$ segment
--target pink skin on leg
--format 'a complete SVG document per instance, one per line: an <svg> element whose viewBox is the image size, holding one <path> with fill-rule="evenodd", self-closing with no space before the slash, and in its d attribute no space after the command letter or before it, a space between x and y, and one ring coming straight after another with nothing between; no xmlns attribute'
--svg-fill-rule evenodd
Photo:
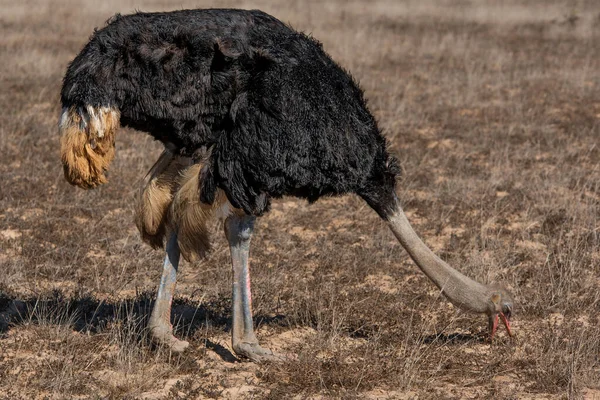
<svg viewBox="0 0 600 400"><path fill-rule="evenodd" d="M248 266L248 274L246 275L245 288L246 297L245 300L247 303L248 308L251 310L252 308L252 301L251 290L250 271Z"/></svg>

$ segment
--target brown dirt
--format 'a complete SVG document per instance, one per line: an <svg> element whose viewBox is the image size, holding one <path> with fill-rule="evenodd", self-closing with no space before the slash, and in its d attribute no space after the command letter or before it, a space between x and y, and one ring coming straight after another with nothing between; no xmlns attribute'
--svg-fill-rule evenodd
<svg viewBox="0 0 600 400"><path fill-rule="evenodd" d="M23 0L2 3L0 25L0 206L0 399L126 398L405 399L474 398L527 399L600 398L600 45L600 12L595 1L427 1L298 1L280 2L227 0L218 5L262 9L321 39L326 50L361 82L370 106L405 169L398 191L412 223L433 249L456 268L481 281L506 283L518 301L514 322L517 339L512 343L503 333L493 345L485 343L485 318L456 311L418 270L375 214L355 196L325 199L313 205L292 198L275 202L272 213L259 220L251 255L256 320L260 342L274 350L298 355L284 364L257 365L237 360L231 353L229 339L230 279L228 249L219 226L214 226L215 248L206 260L182 266L174 309L179 334L191 342L190 351L178 357L149 344L145 324L159 277L163 254L143 245L134 226L132 200L138 183L160 154L161 146L142 134L122 129L117 136L117 153L107 185L91 192L70 187L63 178L57 133L60 83L66 67L93 31L114 13L172 9L166 0L63 3ZM210 2L182 0L176 7L211 6Z"/></svg>

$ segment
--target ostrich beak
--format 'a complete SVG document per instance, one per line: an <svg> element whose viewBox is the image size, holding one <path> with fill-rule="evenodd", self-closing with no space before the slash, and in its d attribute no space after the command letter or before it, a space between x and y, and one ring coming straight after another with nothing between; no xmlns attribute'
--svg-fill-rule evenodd
<svg viewBox="0 0 600 400"><path fill-rule="evenodd" d="M490 331L491 329L490 338L490 342L492 341L495 334L498 326L499 318L501 319L510 337L514 337L514 336L511 330L510 323L510 313L505 313L499 312L490 317Z"/></svg>
<svg viewBox="0 0 600 400"><path fill-rule="evenodd" d="M510 337L514 337L514 335L511 330L510 323L510 314L500 313L500 317L502 320Z"/></svg>

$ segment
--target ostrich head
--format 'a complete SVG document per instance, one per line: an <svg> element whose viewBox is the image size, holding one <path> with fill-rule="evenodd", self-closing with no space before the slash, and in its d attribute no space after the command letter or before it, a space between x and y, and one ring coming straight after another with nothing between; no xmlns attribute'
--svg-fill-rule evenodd
<svg viewBox="0 0 600 400"><path fill-rule="evenodd" d="M501 319L507 330L508 333L512 338L513 334L510 327L510 320L513 308L513 302L512 295L507 290L500 288L492 290L489 306L487 312L489 320L490 340L492 339L497 329L499 320Z"/></svg>
<svg viewBox="0 0 600 400"><path fill-rule="evenodd" d="M63 108L59 124L59 130L61 137L61 156L65 177L69 183L87 189L92 188L107 182L105 173L114 156L115 150L115 132L119 125L120 115L116 109L107 107L72 107Z"/></svg>

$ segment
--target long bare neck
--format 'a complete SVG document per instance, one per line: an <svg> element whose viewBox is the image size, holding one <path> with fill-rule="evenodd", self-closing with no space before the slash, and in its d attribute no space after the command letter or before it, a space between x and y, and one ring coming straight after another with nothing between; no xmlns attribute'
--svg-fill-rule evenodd
<svg viewBox="0 0 600 400"><path fill-rule="evenodd" d="M389 226L399 241L417 265L438 287L447 298L455 305L461 308L476 312L483 313L487 311L490 299L490 288L471 279L451 267L433 253L414 231L396 198L395 209L387 220Z"/></svg>

